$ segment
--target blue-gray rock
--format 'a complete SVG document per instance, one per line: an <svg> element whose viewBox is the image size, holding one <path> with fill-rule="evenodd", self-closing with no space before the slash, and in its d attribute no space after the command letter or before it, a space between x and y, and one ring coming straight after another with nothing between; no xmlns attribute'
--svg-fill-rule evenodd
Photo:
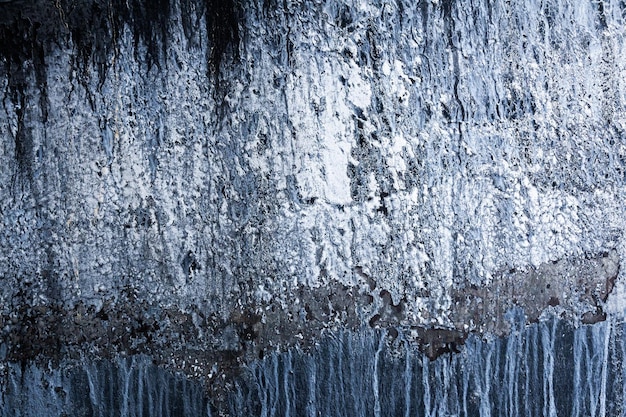
<svg viewBox="0 0 626 417"><path fill-rule="evenodd" d="M256 0L66 1L2 2L0 12L0 325L9 360L58 356L61 349L103 356L112 352L147 353L191 375L213 376L216 358L232 369L276 346L314 343L322 330L369 326L400 330L434 358L453 340L464 340L470 332L504 334L510 329L505 312L521 306L531 322L553 312L575 323L592 323L623 312L624 287L619 269L624 258L626 148L624 6L620 1L562 0L505 2L348 0L321 2ZM185 354L202 361L193 369Z"/></svg>

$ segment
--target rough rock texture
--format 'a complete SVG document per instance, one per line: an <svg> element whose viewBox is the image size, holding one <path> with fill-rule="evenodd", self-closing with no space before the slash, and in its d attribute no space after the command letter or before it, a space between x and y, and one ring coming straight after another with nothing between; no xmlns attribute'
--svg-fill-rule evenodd
<svg viewBox="0 0 626 417"><path fill-rule="evenodd" d="M269 346L314 342L321 330L367 326L407 329L432 357L462 341L468 332L506 333L505 312L519 305L536 321L546 309L578 322L601 321L605 308L621 313L620 264L625 257L626 61L623 2L582 0L514 1L274 1L270 0L50 1L0 2L0 322L8 359L25 359L63 349L96 353L146 351L196 375L182 360L189 353L204 357L198 374L214 375L212 364L258 357Z"/></svg>

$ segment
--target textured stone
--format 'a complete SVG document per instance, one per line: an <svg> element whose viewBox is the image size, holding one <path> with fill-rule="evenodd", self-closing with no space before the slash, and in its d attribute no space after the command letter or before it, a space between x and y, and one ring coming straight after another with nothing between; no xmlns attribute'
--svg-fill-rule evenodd
<svg viewBox="0 0 626 417"><path fill-rule="evenodd" d="M532 322L548 310L578 323L602 320L606 309L622 313L623 286L620 265L625 256L625 58L623 3L563 0L506 2L404 1L127 1L93 2L45 1L1 3L0 12L0 323L13 360L91 350L95 355L146 352L194 375L213 375L217 359L231 370L270 349L289 344L311 345L325 329L384 327L411 335L432 356L456 349L468 332L506 333L505 312L522 306ZM205 359L192 370L185 354Z"/></svg>

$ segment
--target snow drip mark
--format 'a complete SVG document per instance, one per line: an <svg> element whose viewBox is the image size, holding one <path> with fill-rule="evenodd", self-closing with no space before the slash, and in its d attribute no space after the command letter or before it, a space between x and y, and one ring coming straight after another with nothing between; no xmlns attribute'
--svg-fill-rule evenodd
<svg viewBox="0 0 626 417"><path fill-rule="evenodd" d="M230 399L232 415L251 415L276 416L295 415L314 416L316 412L330 416L396 416L421 415L433 417L446 416L486 416L505 415L514 417L549 416L593 416L624 415L626 395L621 387L624 380L626 339L624 323L604 322L575 328L556 319L525 327L519 322L508 338L483 341L472 335L461 354L443 356L434 361L401 344L390 347L385 332L344 333L322 342L314 352L307 354L296 351L281 354L275 353L252 365L248 379L238 385L237 394Z"/></svg>

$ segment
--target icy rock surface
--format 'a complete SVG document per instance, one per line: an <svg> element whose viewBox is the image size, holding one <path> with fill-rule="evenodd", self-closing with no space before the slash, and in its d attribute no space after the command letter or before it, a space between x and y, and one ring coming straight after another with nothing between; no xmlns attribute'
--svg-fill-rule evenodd
<svg viewBox="0 0 626 417"><path fill-rule="evenodd" d="M563 416L622 416L626 414L624 389L626 344L624 325L606 322L574 329L563 322L552 320L525 328L515 324L509 338L484 341L472 336L461 354L443 356L433 362L400 342L392 349L388 348L385 334L369 333L357 335L344 333L324 342L312 356L293 351L272 355L250 367L247 382L239 384L230 401L231 415L280 416L447 416L470 417L506 416L510 417Z"/></svg>
<svg viewBox="0 0 626 417"><path fill-rule="evenodd" d="M255 357L267 346L315 341L320 329L369 326L415 330L418 342L431 338L422 328L452 329L452 340L473 331L507 333L504 313L516 305L526 309L530 319L539 319L546 308L575 321L599 322L607 311L622 314L624 289L619 271L625 255L625 103L626 61L623 2L586 0L462 1L211 1L39 1L0 2L0 328L11 358L25 360L56 346L153 353L165 349L220 352L221 358ZM201 374L208 376L215 358L209 358Z"/></svg>
<svg viewBox="0 0 626 417"><path fill-rule="evenodd" d="M57 369L31 365L3 364L0 368L0 417L31 416L114 416L126 417L179 415L193 417L219 415L272 417L305 416L384 416L477 417L500 416L516 417L557 416L625 416L626 339L624 325L610 320L590 326L573 327L562 321L552 320L524 327L524 316L517 315L513 320L511 333L507 338L484 341L475 336L469 338L461 353L444 355L433 361L418 352L400 336L391 343L386 332L365 331L358 334L341 332L321 340L318 347L308 354L294 349L281 353L274 352L251 364L237 381L223 407L217 410L205 396L202 385L168 373L156 367L145 357L104 361Z"/></svg>
<svg viewBox="0 0 626 417"><path fill-rule="evenodd" d="M169 373L152 364L149 358L138 356L132 358L86 363L80 366L66 363L62 367L48 368L31 364L22 366L14 363L0 365L0 417L57 417L61 416L84 417L118 416L123 417L154 417L179 416L198 417L211 415L211 407L206 397L203 385L197 381L190 381L181 376Z"/></svg>

